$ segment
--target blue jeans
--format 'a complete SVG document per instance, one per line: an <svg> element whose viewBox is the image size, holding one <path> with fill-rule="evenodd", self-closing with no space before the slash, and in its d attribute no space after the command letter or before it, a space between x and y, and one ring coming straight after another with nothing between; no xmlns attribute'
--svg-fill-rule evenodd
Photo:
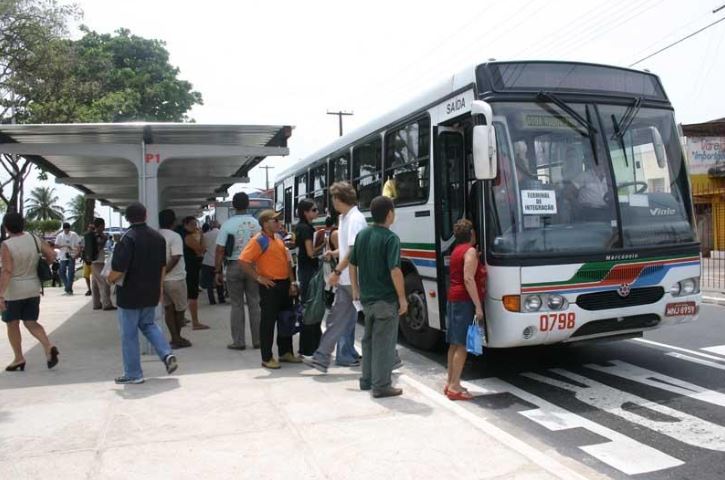
<svg viewBox="0 0 725 480"><path fill-rule="evenodd" d="M59 274L65 288L65 292L72 292L75 274L75 259L71 259L69 260L61 260L60 263Z"/></svg>
<svg viewBox="0 0 725 480"><path fill-rule="evenodd" d="M163 361L167 355L172 353L170 346L161 330L154 321L155 307L150 307L139 309L125 309L119 307L117 311L121 336L124 376L135 379L144 378L141 366L139 339L138 333L139 329L155 349L159 358Z"/></svg>
<svg viewBox="0 0 725 480"><path fill-rule="evenodd" d="M346 328L337 342L336 357L335 364L344 366L351 364L357 361L359 361L360 355L355 349L355 327L357 322L353 321L346 325Z"/></svg>

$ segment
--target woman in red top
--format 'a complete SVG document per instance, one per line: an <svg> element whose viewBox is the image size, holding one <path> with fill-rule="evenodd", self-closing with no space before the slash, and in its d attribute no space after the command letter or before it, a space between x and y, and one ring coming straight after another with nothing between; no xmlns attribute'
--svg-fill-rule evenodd
<svg viewBox="0 0 725 480"><path fill-rule="evenodd" d="M444 392L450 400L468 400L472 398L466 389L461 386L460 381L461 373L467 357L466 342L468 328L474 317L481 323L484 317L482 303L485 291L485 268L479 261L476 247L476 237L472 222L462 218L454 226L454 234L457 244L454 248L450 258L450 284L447 296L447 340L449 344L448 359L448 379Z"/></svg>

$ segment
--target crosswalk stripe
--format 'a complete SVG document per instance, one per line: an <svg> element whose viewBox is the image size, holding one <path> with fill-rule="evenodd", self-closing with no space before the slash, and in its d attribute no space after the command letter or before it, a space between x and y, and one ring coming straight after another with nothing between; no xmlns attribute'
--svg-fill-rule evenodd
<svg viewBox="0 0 725 480"><path fill-rule="evenodd" d="M583 428L608 439L605 443L583 446L578 448L602 462L628 475L633 475L663 470L683 465L683 461L583 417L568 411L541 398L515 386L497 378L488 378L479 380L462 382L472 393L481 394L510 393L529 403L536 405L538 408L518 413L552 431L557 431L576 428Z"/></svg>
<svg viewBox="0 0 725 480"><path fill-rule="evenodd" d="M702 348L701 350L710 352L718 355L725 356L725 345L717 345L719 346L714 346Z"/></svg>
<svg viewBox="0 0 725 480"><path fill-rule="evenodd" d="M725 365L723 364L710 361L686 355L681 354L676 352L667 352L666 355L683 360L698 364L703 365L722 370L725 370Z"/></svg>
<svg viewBox="0 0 725 480"><path fill-rule="evenodd" d="M618 360L609 360L610 365L605 366L593 364L588 364L584 367L591 369L667 391L715 405L725 407L725 394L715 391L672 377L640 367Z"/></svg>
<svg viewBox="0 0 725 480"><path fill-rule="evenodd" d="M713 360L720 361L725 361L725 359L693 350L653 341L641 338L637 338L635 339L631 339L631 341L637 342L646 346L650 346L655 348L662 349L679 351L706 358Z"/></svg>
<svg viewBox="0 0 725 480"><path fill-rule="evenodd" d="M628 421L692 446L705 449L725 452L725 427L713 423L610 386L564 369L554 368L549 371L577 383L577 385L534 373L525 373L521 375L540 382L558 387L574 393L577 400L601 410L618 416ZM641 411L633 411L633 408L624 408L625 404L635 407Z"/></svg>

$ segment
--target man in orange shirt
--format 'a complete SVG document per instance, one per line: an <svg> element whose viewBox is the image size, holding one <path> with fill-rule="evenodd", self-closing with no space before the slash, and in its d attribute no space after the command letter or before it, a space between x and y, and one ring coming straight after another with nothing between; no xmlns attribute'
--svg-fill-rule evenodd
<svg viewBox="0 0 725 480"><path fill-rule="evenodd" d="M298 286L294 276L294 271L291 267L286 246L276 234L280 231L282 212L278 213L273 210L263 210L257 217L262 230L248 242L238 258L245 273L259 283L261 315L260 330L260 342L263 367L271 369L279 369L281 364L273 357L272 348L275 327L279 313L291 306L291 298L298 295ZM282 337L278 335L277 342L279 361L290 363L301 363L301 360L293 355L292 337Z"/></svg>

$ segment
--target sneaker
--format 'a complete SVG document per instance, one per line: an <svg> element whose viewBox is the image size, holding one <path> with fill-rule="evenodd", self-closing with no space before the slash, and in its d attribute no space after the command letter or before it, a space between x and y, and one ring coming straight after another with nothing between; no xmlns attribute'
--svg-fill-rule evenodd
<svg viewBox="0 0 725 480"><path fill-rule="evenodd" d="M279 360L280 362L289 363L303 363L302 359L296 357L290 352L288 352L281 356L280 356Z"/></svg>
<svg viewBox="0 0 725 480"><path fill-rule="evenodd" d="M105 311L113 311L117 310L117 307L113 306L103 307L104 312Z"/></svg>
<svg viewBox="0 0 725 480"><path fill-rule="evenodd" d="M273 356L271 359L265 362L265 361L262 362L262 366L269 369L280 369L280 364Z"/></svg>
<svg viewBox="0 0 725 480"><path fill-rule="evenodd" d="M362 363L358 360L353 360L352 362L346 363L336 363L337 366L346 367L359 367L361 364Z"/></svg>
<svg viewBox="0 0 725 480"><path fill-rule="evenodd" d="M244 345L240 345L232 343L227 345L227 348L231 350L237 350L242 351L246 349L246 346Z"/></svg>
<svg viewBox="0 0 725 480"><path fill-rule="evenodd" d="M174 354L168 354L164 359L164 363L166 367L167 374L171 374L175 371L177 370L178 366L177 360Z"/></svg>
<svg viewBox="0 0 725 480"><path fill-rule="evenodd" d="M328 371L328 366L314 359L314 357L309 357L311 358L307 358L303 359L303 363L306 365L319 371L326 374Z"/></svg>
<svg viewBox="0 0 725 480"><path fill-rule="evenodd" d="M376 389L372 391L372 396L375 398L381 398L397 396L402 395L403 391L401 388L387 387L388 388Z"/></svg>
<svg viewBox="0 0 725 480"><path fill-rule="evenodd" d="M141 384L145 381L143 377L139 378L131 378L124 375L124 376L119 377L115 378L114 382L117 384Z"/></svg>

